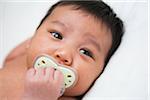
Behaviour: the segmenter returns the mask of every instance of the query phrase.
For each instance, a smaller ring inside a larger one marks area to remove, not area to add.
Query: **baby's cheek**
[[[88,67],[84,68],[86,69],[80,70],[79,75],[80,73],[80,83],[79,83],[84,90],[85,91],[91,86],[97,77],[100,73],[100,69],[99,69],[95,67],[90,67],[92,66]]]
[[[33,62],[35,58],[38,53],[37,50],[33,50],[32,48],[29,48],[27,52],[27,65],[29,68],[33,67]]]
[[[43,46],[40,44],[39,43],[39,42],[34,39],[33,39],[31,43],[30,44],[29,48],[27,50],[27,61],[28,67],[32,67],[33,66],[33,62],[38,55],[43,52],[42,50]]]
[[[87,71],[83,72],[82,72],[80,76],[81,78],[81,83],[82,81],[81,86],[84,87],[85,90],[87,90],[91,85],[95,79],[95,75],[92,75],[94,74]]]

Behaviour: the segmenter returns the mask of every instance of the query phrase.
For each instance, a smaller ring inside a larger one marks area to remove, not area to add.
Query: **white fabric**
[[[148,80],[148,43],[148,13],[147,8],[148,8],[146,0],[138,1],[134,2],[135,0],[116,2],[115,1],[111,2],[108,0],[107,1],[118,15],[122,18],[125,24],[126,30],[121,46],[112,58],[107,66],[105,71],[97,81],[90,91],[86,94],[83,100],[147,100]],[[0,2],[0,56],[0,60],[1,66],[3,60],[10,50],[23,41],[27,38],[33,35],[34,31],[38,25],[40,21],[45,14],[51,3],[43,2],[33,2]]]

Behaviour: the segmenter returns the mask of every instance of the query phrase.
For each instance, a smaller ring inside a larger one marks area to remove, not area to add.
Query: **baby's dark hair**
[[[67,0],[62,0],[60,1],[55,4],[50,8],[45,16],[41,21],[38,27],[37,26],[37,30],[44,21],[52,12],[56,7],[65,6],[73,6],[74,8],[74,10],[81,10],[87,12],[87,13],[92,15],[92,16],[100,21],[104,22],[107,27],[111,30],[112,38],[112,44],[110,49],[108,53],[106,58],[105,59],[105,64],[102,72],[101,72],[102,74],[104,70],[111,57],[115,52],[119,46],[121,42],[123,34],[124,34],[124,28],[123,21],[118,17],[117,17],[116,13],[112,10],[113,9],[101,0],[87,0],[89,1],[85,0],[78,1],[72,0],[73,1]],[[97,79],[99,77],[98,75]]]

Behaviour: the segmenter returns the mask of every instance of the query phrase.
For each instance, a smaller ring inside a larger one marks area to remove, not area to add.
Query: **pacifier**
[[[70,67],[59,64],[51,57],[47,55],[42,55],[38,56],[35,60],[34,64],[34,68],[42,68],[49,67],[53,67],[53,68],[61,71],[64,77],[64,84],[65,88],[69,88],[74,86],[76,83],[78,78],[77,73],[75,70]]]

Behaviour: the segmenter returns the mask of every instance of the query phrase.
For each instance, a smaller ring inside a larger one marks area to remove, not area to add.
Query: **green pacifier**
[[[76,83],[78,78],[77,75],[76,71],[70,67],[69,67],[62,65],[61,65],[57,63],[56,62],[54,59],[47,55],[40,55],[42,56],[38,56],[35,61],[34,64],[34,68],[39,68],[52,67],[56,69],[61,71],[63,73],[64,77],[64,82],[65,88],[73,87]]]

